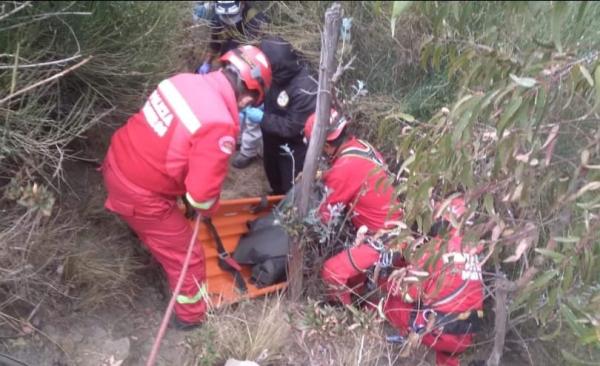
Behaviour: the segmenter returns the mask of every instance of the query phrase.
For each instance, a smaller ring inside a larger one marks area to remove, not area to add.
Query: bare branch
[[[57,79],[76,69],[80,67],[89,61],[94,56],[89,56],[89,57],[65,70],[62,71],[48,78],[35,83],[24,88],[16,92],[11,94],[0,100],[0,105],[4,104],[7,101],[17,96],[27,92],[30,90]]]
[[[356,60],[356,55],[354,55],[349,61],[349,62],[342,66],[342,65],[341,61],[340,63],[337,68],[337,69],[332,78],[332,83],[335,84],[339,79],[345,71],[354,69],[355,68],[351,67],[352,63]]]
[[[81,55],[75,55],[70,57],[58,60],[38,63],[32,64],[26,64],[24,65],[20,64],[15,68],[19,69],[32,68],[41,67],[60,64],[66,63],[73,60],[77,59],[81,57]],[[0,70],[5,69],[12,69],[16,67],[13,65],[0,65]]]
[[[27,1],[23,3],[9,12],[5,14],[0,15],[0,21],[12,15],[13,14],[18,12],[31,4],[31,1]]]

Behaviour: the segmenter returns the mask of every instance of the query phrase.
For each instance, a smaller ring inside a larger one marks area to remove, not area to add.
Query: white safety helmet
[[[216,14],[222,22],[228,25],[234,25],[242,21],[243,17],[243,6],[244,6],[242,1],[216,1],[215,7],[214,9]]]

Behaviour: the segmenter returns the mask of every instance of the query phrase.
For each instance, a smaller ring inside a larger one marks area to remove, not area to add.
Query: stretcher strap
[[[255,214],[264,210],[267,208],[268,208],[269,204],[268,198],[266,195],[262,195],[264,196],[261,196],[260,201],[257,205],[252,206],[250,210],[252,212],[251,213]]]
[[[241,274],[241,267],[230,255],[225,249],[222,242],[217,230],[216,229],[210,218],[206,218],[205,222],[216,244],[216,248],[219,254],[218,258],[219,267],[223,270],[231,273],[234,278],[235,283],[238,290],[242,293],[247,293],[247,288],[246,284]]]

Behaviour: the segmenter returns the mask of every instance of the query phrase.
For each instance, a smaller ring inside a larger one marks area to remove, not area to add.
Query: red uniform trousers
[[[352,304],[351,294],[356,292],[357,289],[362,286],[366,278],[364,271],[377,263],[380,253],[371,246],[367,244],[359,244],[361,245],[344,250],[325,261],[321,274],[323,280],[330,289],[329,296],[332,299],[338,300],[344,304]]]
[[[451,334],[437,333],[434,331],[423,336],[422,343],[436,351],[436,366],[459,366],[459,354],[465,351],[472,343],[472,334]],[[403,336],[407,336],[411,327],[411,313],[415,305],[404,302],[401,298],[394,296],[390,296],[387,300],[384,306],[384,312],[388,320]],[[425,322],[422,316],[417,321],[421,326],[425,326]]]
[[[175,199],[163,196],[138,187],[126,179],[115,164],[110,151],[103,165],[103,176],[108,195],[105,206],[109,210],[118,214],[136,233],[165,271],[171,290],[176,286],[193,232],[189,222],[177,207]],[[205,290],[204,282],[206,275],[204,253],[201,245],[195,245],[185,278],[174,308],[175,313],[181,321],[188,323],[197,323],[203,321],[206,310],[206,304],[203,297]]]

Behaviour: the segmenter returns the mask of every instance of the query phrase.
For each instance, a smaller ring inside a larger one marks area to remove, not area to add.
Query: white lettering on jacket
[[[161,137],[165,135],[173,119],[173,115],[156,90],[150,96],[143,108],[144,117],[152,129]]]
[[[450,252],[452,253],[447,253],[442,256],[443,262],[446,264],[451,263],[462,264],[461,276],[463,280],[469,280],[478,281],[482,279],[481,268],[478,260],[477,255],[467,254],[468,253]]]
[[[173,111],[181,122],[192,135],[202,126],[200,122],[190,106],[182,95],[171,81],[167,79],[160,83],[158,89]]]

